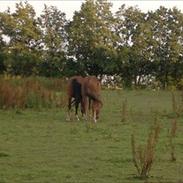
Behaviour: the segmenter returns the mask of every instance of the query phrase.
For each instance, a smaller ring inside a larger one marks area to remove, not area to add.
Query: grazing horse
[[[99,117],[99,113],[101,108],[103,104],[100,98],[101,86],[100,81],[94,76],[88,76],[86,77],[85,77],[83,82],[82,85],[82,92],[83,110],[84,114],[87,114],[88,99],[89,101],[89,110],[92,102],[92,116],[95,123]]]
[[[68,83],[67,93],[68,95],[68,116],[70,121],[70,111],[73,104],[75,105],[75,114],[77,119],[79,120],[78,113],[78,109],[80,102],[81,104],[81,109],[82,115],[83,115],[82,94],[82,86],[84,79],[83,77],[79,76],[75,76],[71,77]]]
[[[103,104],[100,98],[100,94],[101,88],[100,81],[94,76],[88,76],[84,78],[80,76],[73,76],[75,77],[71,77],[68,83],[68,88],[67,92],[68,96],[68,111],[69,121],[70,119],[70,111],[73,104],[75,105],[75,114],[77,119],[79,120],[78,113],[78,108],[80,103],[81,105],[81,109],[82,117],[84,113],[87,116],[88,105],[89,107],[89,111],[92,106],[92,116],[95,123],[99,117],[100,110]]]

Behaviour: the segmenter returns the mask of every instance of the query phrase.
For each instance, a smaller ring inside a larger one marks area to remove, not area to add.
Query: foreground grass
[[[75,122],[65,122],[65,110],[61,109],[52,109],[26,110],[22,111],[16,110],[0,111],[0,183],[95,183],[139,183],[147,181],[138,178],[132,160],[130,138],[132,133],[135,133],[138,142],[145,143],[149,128],[153,123],[156,115],[161,125],[161,132],[158,144],[156,148],[156,156],[148,182],[159,183],[178,183],[183,181],[183,119],[180,115],[178,119],[178,128],[175,140],[177,162],[171,162],[167,136],[170,125],[172,114],[171,93],[164,91],[155,92],[154,91],[103,91],[104,106],[101,114],[101,118],[97,124],[87,123],[85,121]],[[127,100],[127,120],[122,123],[122,104],[125,99]]]

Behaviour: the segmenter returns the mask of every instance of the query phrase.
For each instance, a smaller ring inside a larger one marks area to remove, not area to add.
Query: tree
[[[6,61],[5,63],[11,73],[12,74],[25,75],[38,74],[37,71],[37,65],[39,62],[39,51],[37,45],[39,44],[37,44],[40,38],[40,31],[37,26],[37,23],[35,17],[35,12],[32,6],[26,2],[24,3],[21,2],[16,4],[16,8],[15,13],[11,14],[9,10],[3,13],[2,12],[0,17],[1,19],[0,27],[1,25],[2,32],[5,36],[9,37],[10,40],[7,46],[6,55]]]
[[[163,88],[166,88],[170,83],[172,79],[175,81],[179,80],[182,75],[182,73],[180,65],[182,65],[181,60],[183,48],[183,43],[182,38],[183,34],[182,25],[183,18],[181,12],[175,8],[171,9],[168,9],[164,7],[161,7],[153,13],[150,13],[151,20],[151,24],[153,29],[153,35],[156,42],[155,52],[156,72],[156,76],[158,80],[162,83]]]
[[[114,35],[112,30],[113,18],[112,14],[110,10],[111,4],[106,1],[98,1],[88,0],[82,4],[80,12],[75,12],[73,19],[74,20],[70,22],[68,32],[69,50],[69,54],[76,60],[78,67],[78,72],[82,72],[84,76],[87,74],[94,75],[101,75],[109,72],[109,70],[113,64],[112,60],[116,53],[113,47],[114,41],[113,43]]]
[[[118,38],[116,43],[118,52],[118,64],[120,65],[118,70],[118,74],[121,75],[124,81],[125,85],[131,86],[133,81],[136,86],[140,84],[147,75],[152,75],[153,69],[152,60],[153,62],[153,37],[150,24],[149,25],[147,14],[143,13],[136,7],[132,7],[126,8],[125,5],[122,5],[115,15],[116,19],[115,28]],[[126,53],[129,56],[125,56]],[[125,58],[129,58],[126,61]]]
[[[122,66],[119,68],[118,73],[122,76],[124,81],[130,85],[133,81],[135,85],[139,85],[144,78],[155,78],[162,83],[164,89],[171,82],[177,83],[182,76],[182,51],[183,47],[182,34],[183,34],[182,23],[183,20],[181,12],[175,8],[169,9],[161,7],[154,12],[143,13],[138,9],[134,7],[125,8],[125,5],[123,5],[116,14],[116,19],[115,28],[118,38],[116,43],[116,47],[118,51],[118,57],[119,55],[118,64]],[[127,56],[124,55],[126,52]]]
[[[43,55],[43,60],[40,66],[41,74],[41,75],[50,76],[62,76],[65,68],[66,60],[66,51],[67,46],[66,43],[67,36],[66,29],[67,23],[68,25],[65,15],[65,13],[63,13],[55,7],[53,6],[48,7],[45,5],[43,12],[39,18],[38,18],[40,26],[42,30],[42,35]]]

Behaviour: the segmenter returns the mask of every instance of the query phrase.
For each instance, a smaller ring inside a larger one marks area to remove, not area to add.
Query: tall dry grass
[[[8,78],[10,79],[4,78],[0,78],[0,108],[2,109],[17,108],[25,109],[23,108],[28,108],[49,107],[64,107],[66,103],[66,99],[62,91],[64,87],[64,85],[61,80],[54,80],[48,81],[50,80],[44,81],[44,82],[39,79],[33,78]],[[62,92],[57,92],[60,90]],[[63,87],[62,89],[59,87]]]

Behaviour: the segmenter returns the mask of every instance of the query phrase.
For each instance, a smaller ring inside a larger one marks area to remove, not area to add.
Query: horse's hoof
[[[79,117],[77,115],[76,117],[77,121],[80,121]]]
[[[87,121],[87,117],[88,116],[84,115],[83,114],[82,119]]]
[[[71,121],[71,118],[66,118],[66,121],[69,121],[67,122]]]
[[[97,121],[98,120],[94,119],[94,123],[97,123]]]

